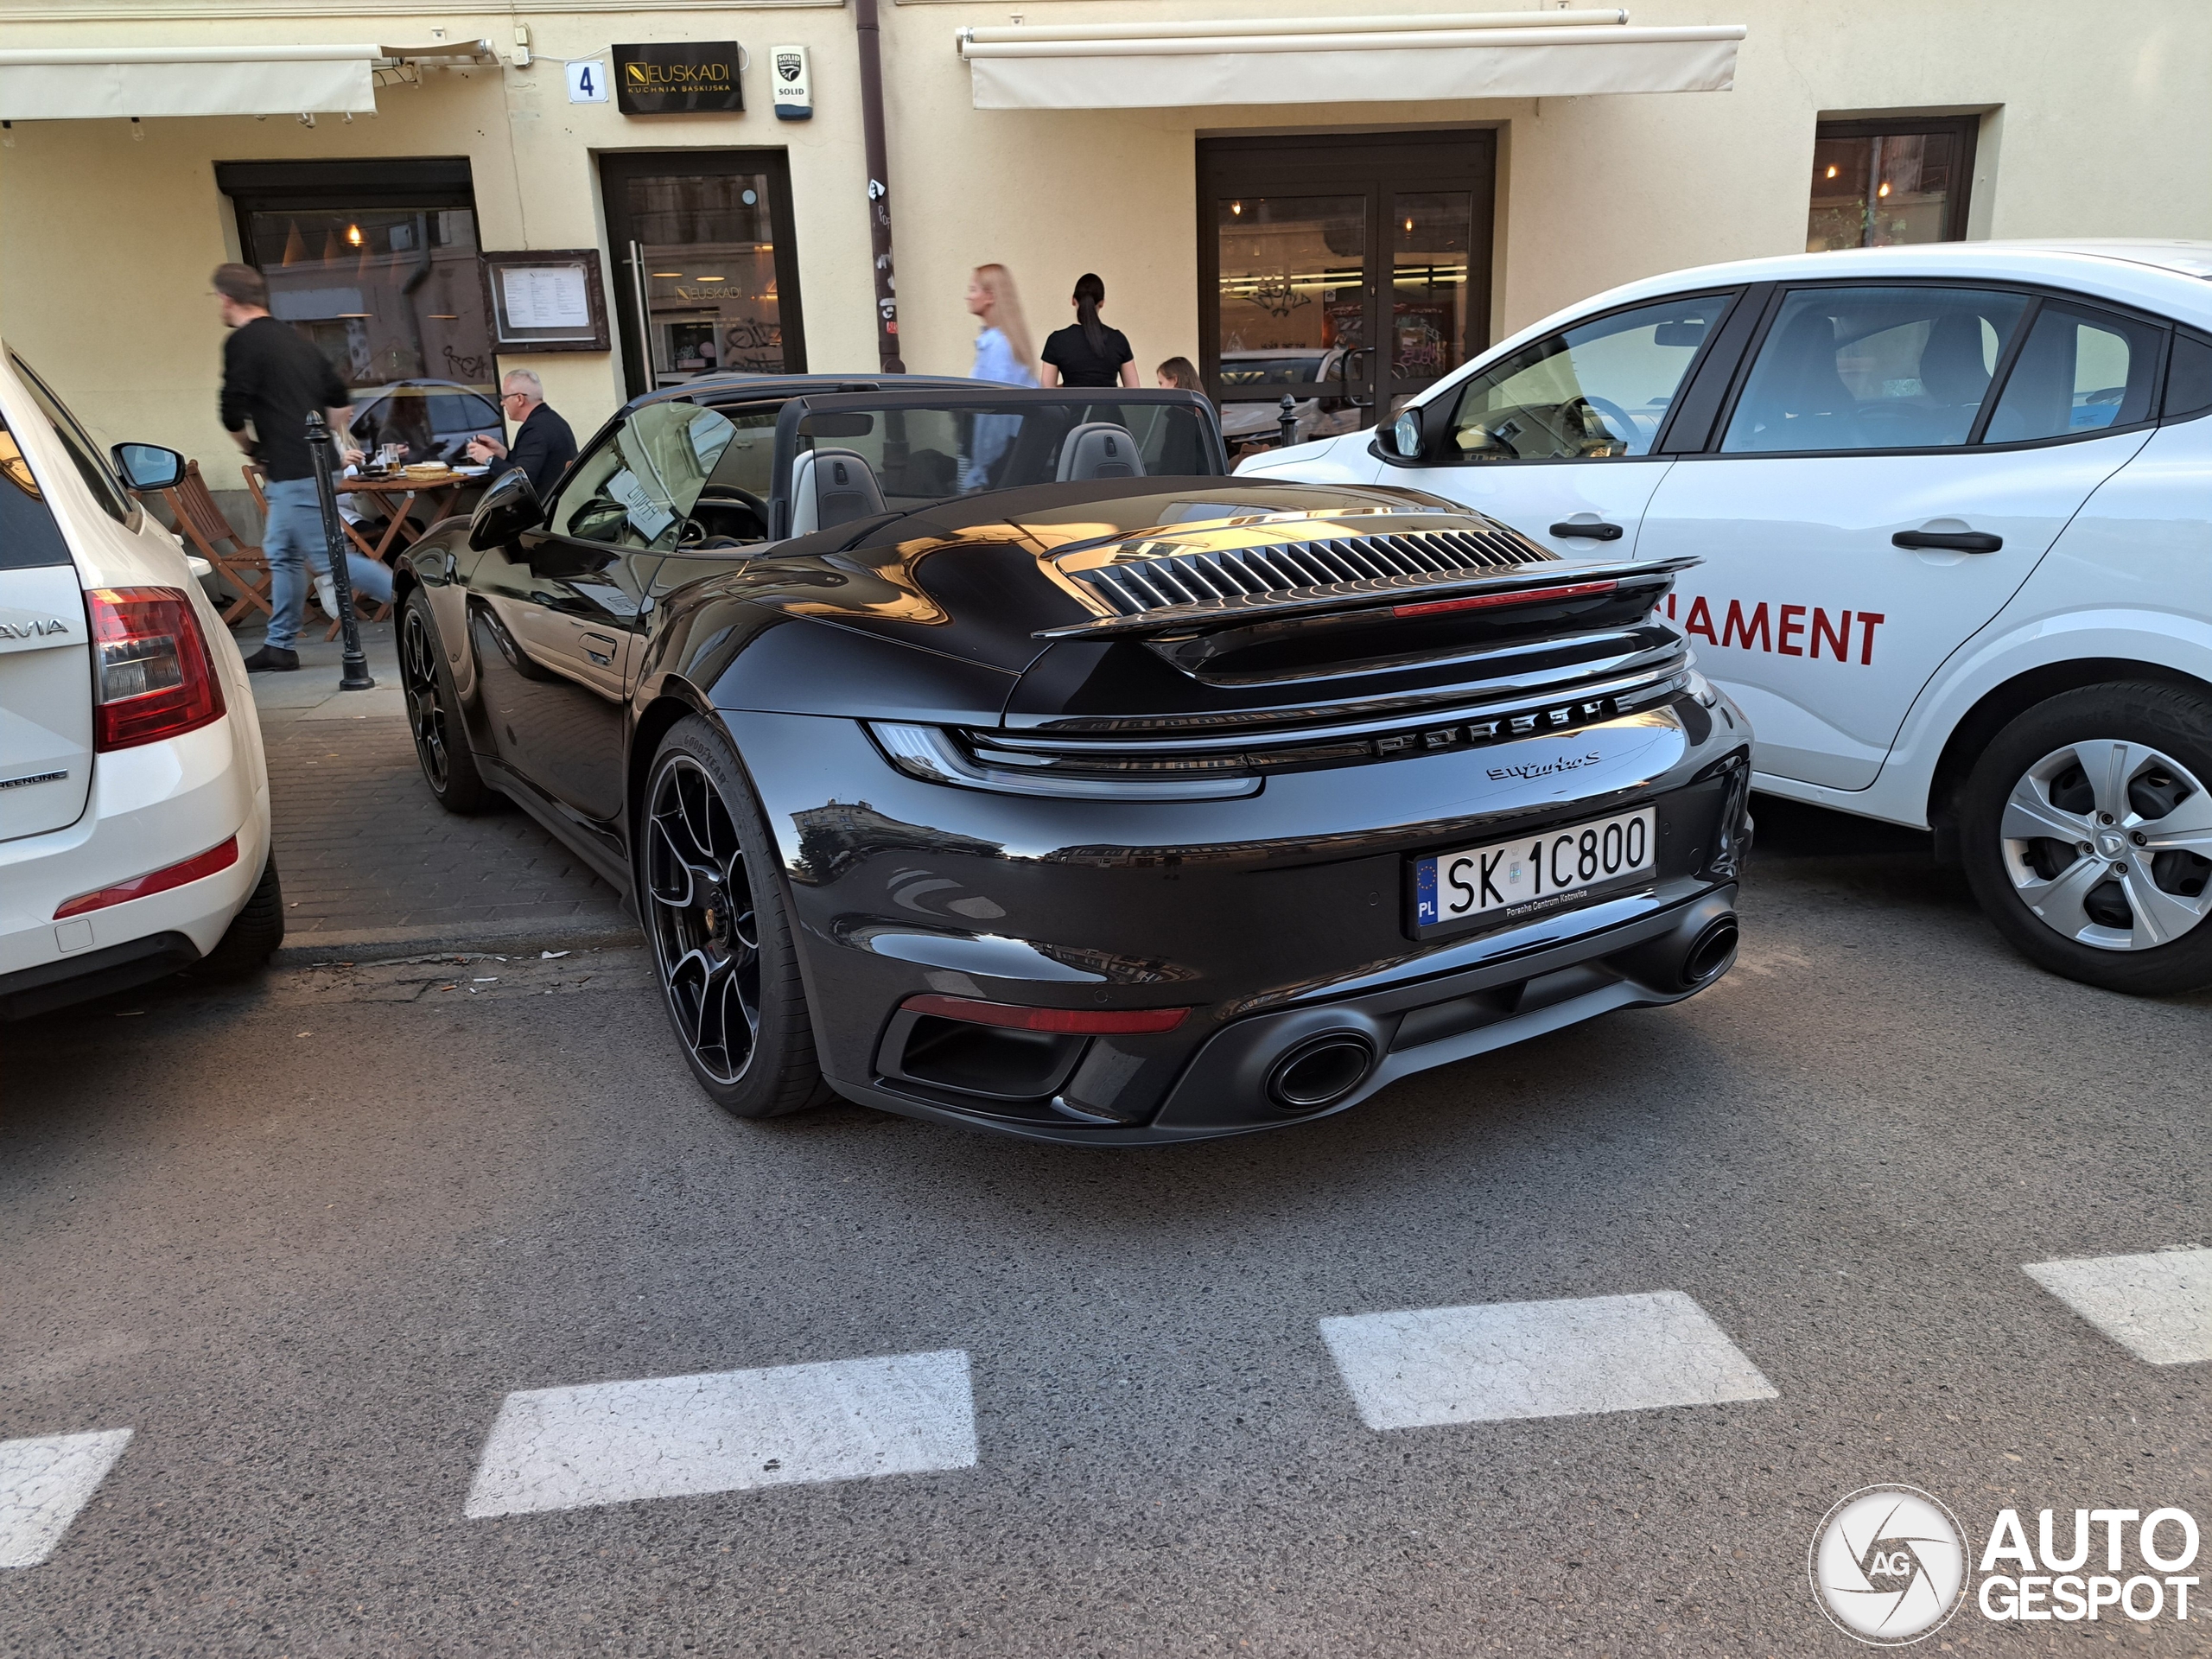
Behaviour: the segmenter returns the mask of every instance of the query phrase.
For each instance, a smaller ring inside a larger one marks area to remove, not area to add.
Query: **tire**
[[[442,806],[458,816],[473,816],[485,810],[493,798],[469,748],[456,691],[427,598],[418,587],[408,594],[400,619],[398,644],[402,680],[408,699],[408,717],[417,757],[427,785]]]
[[[254,890],[217,944],[188,971],[198,977],[220,980],[243,977],[260,969],[284,938],[284,909],[280,879],[272,851]]]
[[[686,716],[663,739],[648,775],[636,858],[637,890],[671,1024],[696,1079],[718,1106],[740,1118],[765,1119],[803,1110],[833,1098],[821,1074],[774,849],[749,785],[727,741],[706,720]]]
[[[2174,685],[2108,683],[2062,695],[2027,709],[2001,731],[1970,773],[1961,799],[1960,826],[1966,874],[1981,906],[2011,944],[2048,970],[2087,983],[2131,995],[2171,995],[2212,985],[2212,696]]]

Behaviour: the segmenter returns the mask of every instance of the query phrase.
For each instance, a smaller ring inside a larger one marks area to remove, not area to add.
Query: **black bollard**
[[[1292,394],[1285,393],[1281,399],[1279,422],[1279,448],[1287,448],[1295,445],[1297,417],[1296,400]]]
[[[372,689],[376,683],[368,669],[359,635],[348,569],[346,532],[337,504],[332,437],[321,412],[311,410],[307,417],[306,438],[312,456],[326,542],[326,553],[335,592],[343,644],[342,671],[339,689],[347,690]]]

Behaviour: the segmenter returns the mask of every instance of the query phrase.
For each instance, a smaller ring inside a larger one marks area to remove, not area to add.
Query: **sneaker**
[[[249,672],[296,671],[300,665],[297,651],[265,645],[245,658],[245,665]]]

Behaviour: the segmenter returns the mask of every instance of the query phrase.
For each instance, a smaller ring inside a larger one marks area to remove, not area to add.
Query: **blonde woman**
[[[1031,367],[1033,346],[1011,274],[1003,264],[989,264],[976,268],[967,290],[968,310],[984,323],[976,340],[971,378],[1033,388],[1039,383]],[[1020,429],[1019,414],[981,412],[973,416],[968,454],[960,466],[960,486],[964,493],[988,488],[995,483],[994,471],[1010,450]]]
[[[1035,359],[1014,283],[1007,266],[989,263],[974,270],[967,291],[967,309],[983,322],[976,339],[972,378],[1032,387],[1039,384],[1031,365]]]

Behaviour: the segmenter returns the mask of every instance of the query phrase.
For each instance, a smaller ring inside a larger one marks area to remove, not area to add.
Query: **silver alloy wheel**
[[[2004,866],[2023,905],[2054,931],[2076,943],[2112,951],[2145,950],[2171,943],[2199,925],[2212,906],[2212,793],[2186,768],[2155,747],[2117,739],[2101,738],[2072,742],[2043,757],[2018,780],[2006,800],[2000,827]]]
[[[713,779],[692,756],[679,753],[671,756],[658,775],[650,804],[645,862],[652,927],[664,986],[680,1033],[702,1071],[720,1083],[732,1085],[744,1075],[756,1048],[760,1015],[760,966],[758,925],[747,868],[734,819]]]
[[[434,790],[442,796],[451,775],[447,717],[440,696],[435,645],[421,613],[411,604],[404,613],[400,656],[412,735],[425,775]]]

